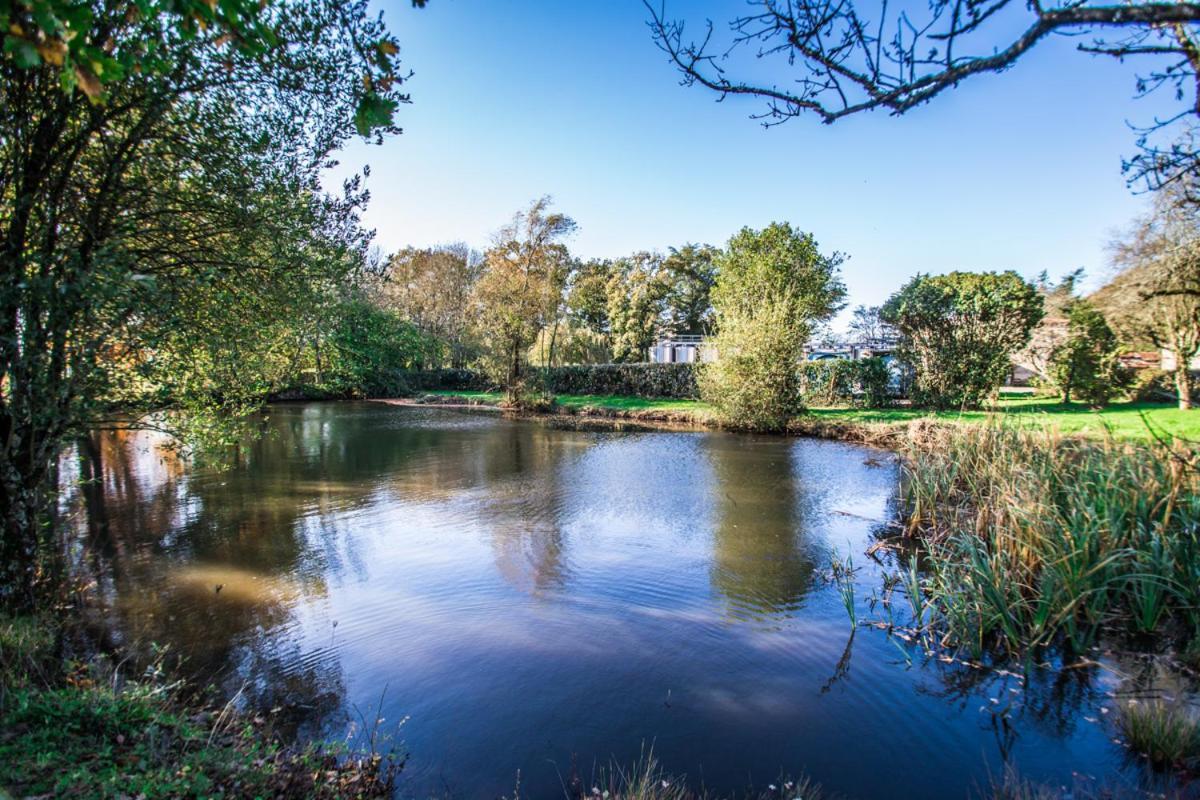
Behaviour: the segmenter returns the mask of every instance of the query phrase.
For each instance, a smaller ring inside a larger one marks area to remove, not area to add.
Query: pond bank
[[[1169,404],[1138,402],[1113,403],[1100,411],[1078,403],[1065,404],[1046,397],[1005,395],[992,408],[969,411],[931,411],[900,406],[880,409],[812,408],[789,424],[789,433],[888,446],[914,422],[954,425],[978,425],[996,421],[1022,428],[1095,438],[1109,438],[1150,443],[1164,436],[1200,442],[1200,412],[1181,411]],[[553,415],[625,420],[649,424],[664,423],[720,428],[713,409],[700,401],[608,395],[557,395]],[[419,398],[385,401],[406,404],[498,407],[504,399],[500,392],[431,391]]]
[[[205,701],[202,687],[165,677],[158,661],[140,665],[132,652],[102,653],[80,623],[77,603],[50,616],[12,617],[0,615],[0,798],[11,797],[175,797],[378,798],[391,797],[402,762],[387,754],[353,752],[346,747],[289,744],[273,730],[270,714],[248,714],[233,710],[233,700],[223,704]]]

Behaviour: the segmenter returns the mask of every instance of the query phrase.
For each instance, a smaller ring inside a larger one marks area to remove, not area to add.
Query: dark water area
[[[511,794],[519,771],[523,797],[559,797],[572,769],[587,781],[599,765],[632,762],[650,746],[666,770],[718,791],[735,791],[804,773],[844,797],[960,798],[977,794],[1010,765],[1027,778],[1069,786],[1081,776],[1128,786],[1149,780],[1112,740],[1111,709],[1153,677],[1138,662],[1022,676],[930,659],[880,630],[860,627],[854,637],[841,594],[829,576],[832,559],[853,556],[859,619],[878,618],[882,575],[896,566],[864,555],[895,519],[899,472],[891,454],[842,443],[703,432],[577,431],[487,414],[364,403],[278,404],[264,421],[269,435],[243,449],[231,469],[191,468],[151,433],[99,433],[70,460],[76,473],[100,467],[104,481],[71,491],[68,505],[80,531],[79,568],[93,572],[114,639],[132,646],[168,645],[191,672],[213,682],[245,708],[273,716],[302,737],[361,740],[376,711],[410,757],[401,782],[404,795],[482,798]]]

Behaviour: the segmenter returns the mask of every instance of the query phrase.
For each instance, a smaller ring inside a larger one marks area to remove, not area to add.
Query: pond
[[[84,541],[80,564],[95,573],[113,639],[134,646],[163,645],[186,659],[185,668],[303,737],[359,737],[375,716],[410,756],[401,784],[405,795],[482,798],[511,794],[518,776],[525,797],[563,797],[562,783],[574,772],[586,781],[602,765],[633,762],[650,747],[665,769],[717,791],[735,791],[804,773],[843,797],[961,798],[986,787],[1011,765],[1027,778],[1069,785],[1080,775],[1126,783],[1144,779],[1115,743],[1106,713],[1131,683],[1137,664],[1019,676],[930,659],[880,630],[860,626],[853,638],[842,595],[829,577],[832,560],[853,557],[859,618],[868,618],[887,563],[864,555],[896,518],[898,467],[890,453],[834,442],[705,432],[585,431],[485,413],[364,403],[275,405],[263,421],[268,435],[243,450],[231,469],[190,469],[150,433],[99,433],[80,453],[76,469],[102,467],[104,480],[71,496]]]

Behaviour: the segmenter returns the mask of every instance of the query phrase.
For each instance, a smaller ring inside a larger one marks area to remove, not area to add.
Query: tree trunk
[[[1192,400],[1189,371],[1187,362],[1182,359],[1178,359],[1178,363],[1175,372],[1175,380],[1178,398],[1178,407],[1182,410],[1190,410],[1192,407]]]
[[[0,522],[3,526],[0,541],[0,605],[16,611],[29,611],[35,607],[39,559],[39,530],[42,524],[48,524],[41,514],[44,510],[39,487],[29,485],[28,477],[10,464],[6,469],[0,487]]]

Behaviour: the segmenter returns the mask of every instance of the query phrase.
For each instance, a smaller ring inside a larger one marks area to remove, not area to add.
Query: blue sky
[[[785,220],[814,233],[823,248],[849,254],[843,270],[852,303],[879,303],[916,271],[1014,269],[1028,276],[1086,268],[1094,285],[1108,273],[1103,248],[1110,235],[1144,207],[1145,199],[1131,194],[1120,173],[1120,159],[1134,150],[1129,122],[1147,122],[1163,101],[1133,101],[1134,67],[1074,52],[1075,41],[1059,38],[1040,46],[1005,74],[979,77],[901,118],[871,113],[826,126],[804,117],[767,130],[748,116],[761,108],[754,100],[716,100],[707,90],[680,87],[677,74],[651,41],[641,0],[433,0],[425,10],[413,10],[407,0],[379,4],[414,76],[407,86],[415,102],[399,111],[404,133],[379,147],[356,143],[343,152],[338,173],[371,165],[372,202],[366,218],[383,250],[461,240],[478,247],[519,208],[544,193],[580,224],[571,249],[582,256],[611,257],[690,242],[724,243],[738,228]],[[739,2],[674,2],[689,18],[725,20],[745,7]]]

